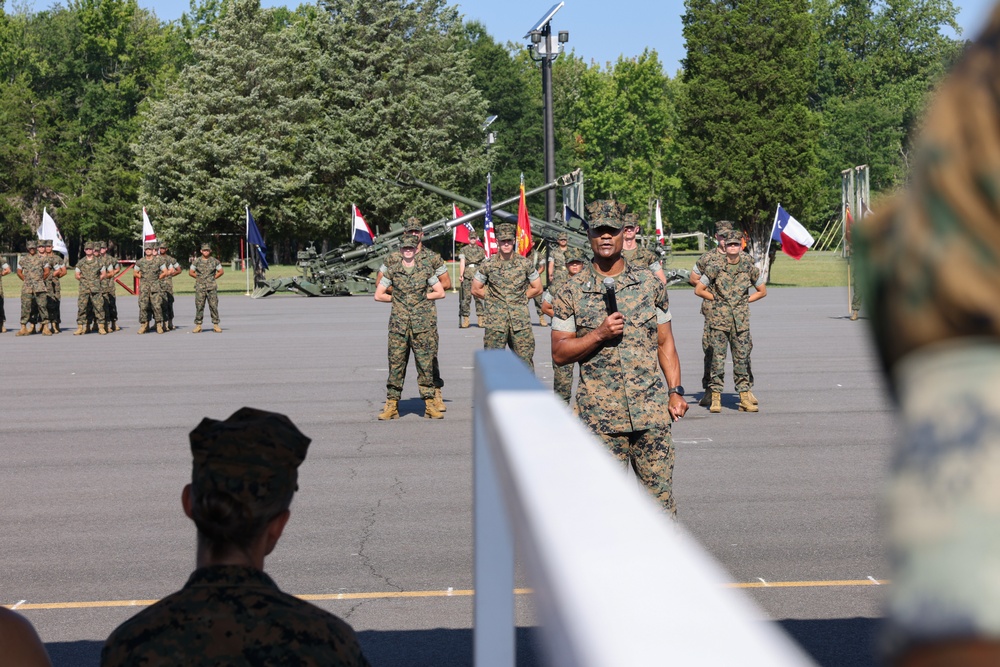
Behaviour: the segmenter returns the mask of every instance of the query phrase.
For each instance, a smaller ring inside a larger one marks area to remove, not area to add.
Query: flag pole
[[[775,228],[777,224],[779,211],[781,210],[781,206],[779,201],[778,207],[777,206],[771,231],[768,238],[768,246],[770,243],[770,241],[773,237]]]
[[[245,236],[243,246],[243,269],[245,274],[246,284],[246,294],[248,297],[251,293],[250,288],[250,273],[247,269],[247,262],[249,255],[249,223],[250,217],[248,204],[245,207]]]

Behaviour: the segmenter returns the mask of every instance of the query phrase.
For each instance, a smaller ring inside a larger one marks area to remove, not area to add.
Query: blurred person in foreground
[[[244,407],[224,421],[206,418],[189,434],[193,460],[192,482],[184,487],[181,500],[184,512],[197,526],[197,567],[184,588],[142,611],[113,632],[102,649],[101,665],[184,665],[188,666],[245,665],[367,666],[351,626],[334,615],[282,591],[264,571],[264,558],[273,551],[289,518],[291,500],[297,488],[297,469],[304,459],[310,442],[286,416]]]
[[[972,44],[933,100],[917,147],[910,189],[877,210],[855,234],[862,272],[860,276],[877,346],[899,414],[901,435],[892,456],[887,498],[891,575],[884,648],[891,664],[906,667],[1000,665],[1000,391],[1000,164],[1000,9],[995,9],[984,34]]]
[[[30,622],[22,616],[4,607],[0,607],[0,648],[2,648],[2,664],[20,667],[52,667],[42,642]]]

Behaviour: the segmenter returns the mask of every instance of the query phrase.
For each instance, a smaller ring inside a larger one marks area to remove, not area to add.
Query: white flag
[[[655,211],[655,226],[658,244],[664,244],[664,236],[662,220],[660,201],[661,200],[657,199]]]
[[[142,210],[143,222],[143,242],[156,242],[157,238],[150,221],[145,206]]]
[[[68,249],[63,238],[60,233],[53,218],[47,212],[47,208],[43,208],[43,214],[42,223],[38,230],[38,239],[43,239],[52,240],[53,244],[53,250],[60,253],[64,258],[68,258]]]

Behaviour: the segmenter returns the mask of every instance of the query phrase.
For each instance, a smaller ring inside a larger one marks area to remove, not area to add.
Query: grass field
[[[806,287],[845,286],[847,282],[847,263],[838,252],[808,252],[799,262],[779,252],[773,265],[769,287]],[[234,271],[226,264],[224,276],[218,281],[220,293],[246,293],[246,274],[240,271]],[[700,253],[695,252],[674,253],[667,265],[671,268],[691,269]],[[185,272],[174,278],[174,294],[194,294],[194,280]],[[8,299],[17,298],[20,293],[21,280],[13,273],[3,278],[4,293]],[[298,268],[292,265],[274,265],[267,271],[267,278],[271,279],[298,275]],[[77,283],[71,271],[61,281],[62,298],[75,298],[77,294]],[[130,269],[120,279],[124,284],[132,285],[132,274]],[[456,285],[457,263],[449,264],[452,275],[452,283]],[[119,286],[118,295],[126,295],[125,290]]]

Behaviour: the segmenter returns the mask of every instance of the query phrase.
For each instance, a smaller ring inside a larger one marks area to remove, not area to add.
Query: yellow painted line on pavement
[[[468,597],[474,595],[474,591],[470,589],[427,591],[404,591],[310,594],[295,596],[303,600],[312,601],[393,599],[458,597]],[[748,589],[753,588],[795,588],[875,586],[889,584],[888,580],[863,579],[858,580],[783,581],[779,582],[740,582],[724,584],[728,588]],[[123,600],[72,602],[31,603],[23,602],[15,605],[18,611],[32,610],[81,609],[121,607],[135,607],[152,605],[159,600]],[[532,588],[517,588],[512,592],[517,595],[532,594]],[[8,609],[13,608],[15,604],[4,605]]]

